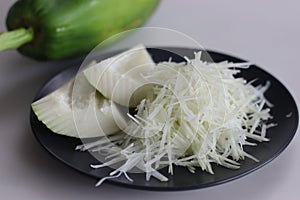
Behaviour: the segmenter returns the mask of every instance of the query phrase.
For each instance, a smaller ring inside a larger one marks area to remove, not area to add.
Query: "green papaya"
[[[120,32],[141,26],[152,14],[160,0],[63,0],[18,0],[10,9],[8,13],[6,23],[9,31],[0,35],[0,50],[13,49],[18,49],[20,53],[38,60],[55,60],[83,55],[88,53],[97,45],[109,37]]]

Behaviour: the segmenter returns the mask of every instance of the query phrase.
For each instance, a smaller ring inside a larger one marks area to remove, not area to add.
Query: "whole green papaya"
[[[0,50],[17,48],[24,55],[40,60],[50,60],[67,58],[86,54],[101,42],[111,36],[120,32],[141,26],[149,17],[153,13],[160,0],[62,0],[18,0],[10,9],[7,16],[7,27],[9,32],[0,35]]]

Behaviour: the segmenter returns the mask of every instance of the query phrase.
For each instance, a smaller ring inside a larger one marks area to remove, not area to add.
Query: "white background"
[[[38,62],[25,57],[14,51],[0,52],[0,194],[0,199],[29,199],[33,200],[68,199],[132,199],[162,199],[166,200],[189,199],[228,199],[235,200],[239,199],[248,200],[252,199],[275,200],[287,199],[292,200],[299,199],[300,194],[299,187],[300,145],[299,136],[296,136],[286,150],[276,159],[266,166],[251,174],[229,183],[209,188],[197,190],[180,192],[149,192],[123,188],[105,184],[98,188],[93,188],[96,180],[81,174],[59,162],[53,158],[39,146],[32,134],[29,122],[30,103],[38,90],[47,80],[67,66],[68,61],[52,62]],[[300,82],[299,78],[300,38],[300,3],[296,0],[253,0],[249,1],[227,0],[163,0],[156,12],[145,26],[155,26],[173,29],[184,33],[192,37],[206,48],[231,54],[255,62],[278,78],[291,92],[299,105],[300,92],[298,86]],[[8,10],[15,0],[0,0],[0,31],[5,31],[5,18]]]

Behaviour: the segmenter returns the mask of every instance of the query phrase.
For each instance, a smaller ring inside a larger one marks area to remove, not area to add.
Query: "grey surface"
[[[105,184],[99,188],[93,188],[96,180],[78,173],[55,160],[44,151],[35,140],[32,134],[29,122],[29,114],[30,104],[35,94],[44,82],[63,69],[67,61],[42,63],[24,57],[13,51],[0,53],[0,135],[0,199],[42,199],[46,200],[55,199],[155,199],[173,200],[180,199],[247,199],[279,200],[287,198],[291,200],[298,199],[300,192],[298,183],[300,179],[299,166],[300,141],[297,135],[287,149],[275,160],[261,169],[247,176],[229,183],[205,189],[183,192],[150,192],[128,189]],[[297,86],[300,84],[299,76],[300,30],[300,3],[296,0],[261,1],[257,0],[248,1],[226,0],[191,0],[187,1],[177,0],[163,0],[155,14],[146,25],[173,29],[184,33],[193,38],[206,48],[231,54],[254,62],[261,66],[283,82],[293,95],[299,105],[300,92]],[[8,10],[14,0],[0,0],[0,32],[5,30],[5,17]]]

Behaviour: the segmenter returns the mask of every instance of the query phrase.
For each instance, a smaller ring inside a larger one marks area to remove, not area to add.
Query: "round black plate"
[[[122,177],[116,179],[108,180],[106,182],[137,189],[171,191],[195,189],[212,186],[230,181],[246,175],[263,166],[279,155],[287,146],[295,135],[298,124],[298,112],[296,104],[293,98],[286,88],[275,78],[265,71],[258,67],[253,65],[248,69],[242,70],[240,75],[248,80],[258,79],[254,84],[265,84],[267,80],[271,82],[271,86],[266,93],[267,99],[271,101],[274,105],[271,113],[274,117],[273,122],[279,125],[268,130],[267,134],[271,142],[263,142],[254,147],[245,147],[246,151],[260,160],[260,162],[256,162],[250,159],[240,161],[241,166],[239,170],[234,170],[215,165],[213,167],[214,175],[209,174],[198,169],[195,174],[190,173],[187,169],[180,167],[175,167],[174,175],[168,175],[167,169],[162,169],[161,172],[169,177],[169,182],[161,182],[153,178],[149,181],[145,181],[145,174],[129,174],[134,181],[130,183],[126,178]],[[108,175],[111,170],[110,168],[92,169],[90,163],[99,163],[96,159],[87,152],[75,151],[75,147],[82,142],[78,139],[72,138],[55,134],[50,131],[45,125],[36,118],[35,114],[31,111],[30,117],[32,129],[35,136],[41,145],[51,154],[64,163],[79,171],[96,178],[101,178]],[[69,68],[56,76],[46,83],[38,93],[34,101],[44,96],[58,87],[75,75],[81,64],[82,58]],[[182,57],[177,55],[172,52],[189,57],[193,57],[194,52],[199,50],[184,48],[165,48],[159,49],[149,48],[148,51],[156,62],[163,61],[167,61],[171,56],[173,61],[183,61]],[[244,62],[244,60],[234,57],[215,52],[209,51],[204,55],[204,59],[210,60],[210,56],[216,62],[226,60],[234,62]],[[117,52],[98,56],[99,60],[115,55]],[[293,113],[290,117],[286,117],[289,113]]]

